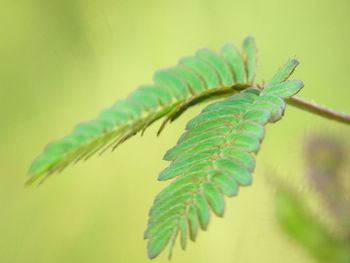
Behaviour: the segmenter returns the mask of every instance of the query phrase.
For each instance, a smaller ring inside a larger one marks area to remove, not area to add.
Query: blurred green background
[[[256,38],[259,50],[258,80],[267,79],[289,57],[296,57],[302,62],[294,77],[305,80],[305,89],[299,95],[350,113],[348,74],[350,66],[350,2],[345,0],[267,0],[263,1],[233,0],[187,0],[167,1],[107,0],[93,1],[71,0],[0,0],[0,158],[1,162],[0,183],[0,262],[139,262],[148,262],[146,255],[146,243],[142,238],[147,219],[148,210],[155,196],[166,184],[157,182],[156,176],[168,164],[161,160],[163,153],[175,143],[187,120],[199,111],[199,107],[191,109],[178,121],[167,128],[160,138],[155,137],[157,125],[151,128],[142,139],[138,136],[127,142],[112,154],[108,153],[101,158],[93,158],[85,164],[80,163],[53,177],[40,187],[24,188],[25,175],[32,160],[48,142],[66,135],[77,122],[93,118],[102,109],[125,96],[138,85],[150,82],[152,73],[157,69],[175,64],[178,58],[191,54],[200,47],[219,48],[228,41],[234,41],[238,46],[246,35],[251,34]],[[285,119],[276,125],[270,125],[259,156],[254,185],[241,190],[239,197],[228,201],[224,219],[213,218],[208,231],[200,233],[198,242],[190,244],[185,254],[176,247],[173,262],[246,262],[313,262],[300,248],[295,246],[281,235],[273,217],[272,195],[264,174],[271,169],[284,173],[289,180],[298,182],[302,166],[299,146],[305,135],[315,130],[341,130],[343,126],[288,107]],[[165,252],[156,262],[167,262]]]

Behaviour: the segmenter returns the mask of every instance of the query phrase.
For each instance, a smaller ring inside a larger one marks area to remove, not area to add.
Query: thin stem
[[[347,114],[342,112],[338,112],[332,109],[327,108],[305,100],[297,97],[292,97],[288,99],[287,98],[287,103],[298,108],[302,109],[320,116],[326,118],[350,125],[350,114]]]

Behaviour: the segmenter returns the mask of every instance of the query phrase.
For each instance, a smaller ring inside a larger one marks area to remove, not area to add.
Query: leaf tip
[[[173,178],[172,172],[171,174],[168,169],[166,169],[162,171],[159,175],[157,179],[159,181],[163,181]]]
[[[251,44],[255,44],[255,40],[253,36],[251,35],[247,35],[244,40],[243,43],[243,45]]]

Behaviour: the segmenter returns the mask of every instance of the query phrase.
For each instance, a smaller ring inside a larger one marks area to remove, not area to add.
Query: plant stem
[[[323,106],[313,103],[297,97],[292,97],[288,99],[287,98],[287,103],[295,107],[302,109],[320,116],[329,119],[350,125],[350,114],[342,113],[344,112],[338,112],[332,109],[327,108]]]

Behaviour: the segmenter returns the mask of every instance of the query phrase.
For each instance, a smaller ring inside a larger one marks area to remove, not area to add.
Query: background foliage
[[[2,124],[0,131],[1,182],[0,187],[0,262],[148,262],[142,237],[148,210],[154,197],[165,185],[156,181],[157,173],[167,165],[161,159],[163,153],[175,143],[187,120],[200,110],[195,108],[169,127],[159,139],[155,138],[156,127],[152,127],[141,141],[138,137],[121,146],[118,151],[73,167],[38,188],[24,188],[24,176],[32,159],[46,143],[67,133],[77,121],[89,119],[99,111],[127,94],[140,84],[150,82],[152,74],[156,69],[174,65],[179,57],[192,53],[200,47],[218,48],[230,40],[239,44],[248,33],[255,36],[259,50],[258,79],[269,78],[288,57],[295,55],[302,62],[294,76],[305,81],[305,88],[301,95],[341,110],[350,111],[347,72],[350,65],[349,2],[344,0],[320,0],[316,5],[312,0],[280,1],[210,1],[206,0],[186,1],[116,1],[40,0],[24,1],[0,0],[0,117]],[[264,174],[271,167],[289,176],[285,179],[298,182],[302,164],[299,154],[299,143],[307,133],[315,129],[338,130],[340,126],[288,107],[285,120],[268,131],[259,156],[253,186],[242,190],[238,198],[227,203],[228,208],[224,219],[214,219],[208,231],[199,233],[203,237],[190,246],[189,253],[175,252],[175,262],[313,262],[301,249],[295,247],[282,236],[274,220],[271,190],[265,183]],[[167,262],[165,254],[157,260]]]

